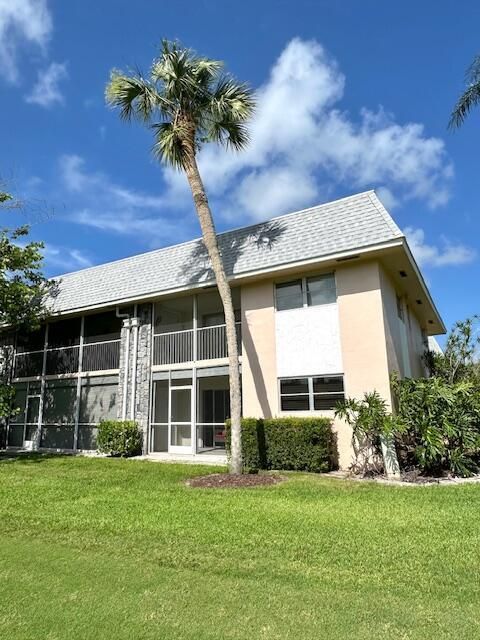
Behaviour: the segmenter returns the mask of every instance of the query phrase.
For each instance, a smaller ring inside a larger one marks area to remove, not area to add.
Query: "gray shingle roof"
[[[219,234],[219,242],[227,273],[231,276],[327,256],[334,253],[351,251],[403,237],[402,233],[384,208],[374,191],[369,191],[307,209],[277,217],[266,222]],[[203,242],[198,239],[60,276],[59,292],[54,303],[54,311],[63,312],[143,297],[209,281],[212,277]]]

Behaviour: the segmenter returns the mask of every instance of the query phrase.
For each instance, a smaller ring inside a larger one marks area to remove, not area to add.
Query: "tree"
[[[148,78],[144,78],[140,73],[126,75],[117,70],[113,70],[105,91],[107,104],[120,110],[120,117],[124,120],[136,119],[150,128],[155,138],[153,153],[159,161],[185,172],[192,194],[203,237],[224,309],[229,362],[231,410],[231,460],[230,471],[237,474],[242,472],[241,435],[241,400],[239,362],[235,320],[230,287],[219,249],[215,227],[207,196],[197,164],[197,153],[203,144],[213,142],[234,150],[242,150],[248,142],[246,124],[254,110],[254,96],[246,84],[237,82],[232,76],[224,73],[222,62],[202,57],[176,43],[163,40],[160,56],[154,60]]]
[[[42,272],[43,257],[41,253],[42,243],[33,241],[23,245],[23,239],[30,233],[27,225],[15,229],[0,228],[0,328],[4,328],[0,333],[0,418],[9,417],[13,392],[10,382],[10,363],[14,334],[19,331],[26,332],[36,329],[47,314],[47,298],[54,293],[56,283],[45,278]],[[5,213],[20,205],[10,194],[0,191],[0,213]]]
[[[456,104],[453,110],[450,118],[449,127],[453,129],[461,126],[472,109],[480,104],[480,55],[477,55],[467,70],[465,77],[467,87],[461,95]]]
[[[479,326],[480,316],[475,315],[463,321],[457,321],[448,335],[444,352],[440,353],[427,351],[425,355],[425,361],[431,376],[438,377],[450,384],[466,381],[470,382],[480,388],[480,365],[479,361],[480,337],[480,330]]]

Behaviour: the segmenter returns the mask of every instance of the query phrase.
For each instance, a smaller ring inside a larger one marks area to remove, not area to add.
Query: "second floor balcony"
[[[93,372],[107,370],[115,370],[119,368],[120,358],[120,339],[72,346],[49,348],[45,350],[19,352],[14,355],[13,378],[36,377],[42,375],[45,357],[45,375],[59,375],[76,373],[80,371],[87,372]]]
[[[203,360],[222,359],[228,357],[226,330],[226,324],[219,324],[214,326],[155,334],[153,340],[153,365],[177,364]],[[236,323],[238,349],[241,354],[241,322]]]

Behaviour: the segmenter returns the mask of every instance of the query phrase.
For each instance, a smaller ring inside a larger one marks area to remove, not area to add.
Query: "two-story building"
[[[61,276],[51,318],[41,330],[16,340],[13,374],[19,413],[8,425],[7,446],[61,450],[94,450],[97,425],[104,418],[135,419],[144,431],[144,452],[171,455],[224,457],[224,422],[229,413],[229,384],[224,315],[202,240],[195,240]],[[359,397],[375,389],[390,403],[389,375],[395,370],[402,376],[424,375],[422,356],[429,336],[446,331],[405,238],[372,190],[261,223],[220,234],[219,243],[232,288],[241,352],[242,404],[244,416],[332,415],[337,401],[347,396]],[[347,467],[351,458],[351,435],[346,425],[336,421],[341,465]]]

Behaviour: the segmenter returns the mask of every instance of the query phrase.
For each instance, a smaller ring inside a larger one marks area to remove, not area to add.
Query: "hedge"
[[[295,470],[314,472],[327,472],[338,468],[337,438],[332,429],[332,420],[322,417],[306,417],[302,418],[286,417],[268,419],[242,418],[242,449],[244,469],[248,472],[256,472],[260,469]],[[226,422],[226,440],[227,452],[230,453],[230,441],[231,437],[230,422]]]
[[[119,456],[126,457],[141,454],[142,450],[142,434],[135,421],[122,421],[108,420],[100,423],[98,428],[97,441],[97,447],[100,452],[113,456]]]

